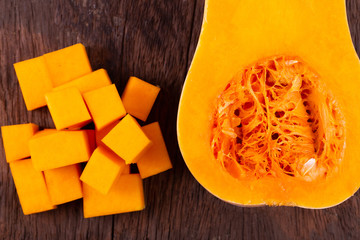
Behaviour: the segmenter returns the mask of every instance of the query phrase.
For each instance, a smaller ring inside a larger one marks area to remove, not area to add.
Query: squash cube
[[[14,64],[15,71],[19,82],[23,97],[28,111],[30,111],[41,107],[46,106],[45,95],[48,92],[52,90],[53,85],[44,60],[43,56],[31,59],[20,62]]]
[[[78,89],[72,87],[61,90],[50,92],[45,95],[46,101],[51,115],[57,130],[61,130],[66,128],[70,128],[81,127],[91,122],[91,117],[88,111],[84,101]]]
[[[83,186],[84,198],[83,196],[84,217],[87,218],[108,215],[128,212],[139,211],[145,209],[145,204],[143,190],[142,180],[139,174],[125,174],[123,175],[119,175],[118,177],[109,191],[106,195],[101,194],[96,190],[84,183]]]
[[[57,131],[56,133],[46,134],[41,134],[43,135],[33,137],[29,142],[30,153],[32,158],[33,163],[36,170],[41,171],[47,170],[75,164],[75,163],[84,162],[88,161],[91,155],[91,149],[88,135],[86,131]]]
[[[85,47],[81,44],[77,44],[52,52],[48,53],[44,55],[46,65],[51,79],[54,87],[56,87],[77,78],[90,73],[92,71],[86,51]]]
[[[72,201],[82,198],[82,188],[80,178],[79,180],[80,174],[80,168],[79,164],[71,165],[59,168],[46,170],[44,172],[45,179],[50,198],[53,205],[58,205]]]
[[[130,77],[124,91],[122,95],[122,100],[124,105],[127,112],[133,116],[145,122],[150,112],[158,94],[160,90],[160,88],[135,77]]]
[[[96,129],[102,129],[107,125],[115,121],[120,119],[126,115],[126,112],[118,92],[114,84],[107,86],[88,92],[83,95],[84,99],[89,110],[95,125]]]
[[[117,176],[121,173],[125,166],[125,162],[114,153],[100,146],[94,151],[81,175],[80,179],[82,181],[98,191],[103,194],[107,194],[109,190],[113,184]]]
[[[71,87],[73,87],[77,88],[80,92],[82,94],[86,92],[90,91],[106,86],[111,85],[111,81],[105,69],[100,69],[95,71],[81,77],[73,80],[57,87],[52,90],[56,91]]]
[[[44,177],[42,172],[34,169],[31,158],[19,161],[11,162],[10,167],[20,202],[24,215],[41,212],[53,209],[55,208],[51,202],[47,189]]]
[[[103,143],[117,154],[123,159],[124,159],[126,164],[135,163],[142,154],[151,146],[151,142],[141,129],[141,128],[134,118],[127,114],[102,140]]]
[[[147,152],[141,156],[137,162],[137,166],[140,174],[143,179],[154,175],[172,168],[172,166],[167,150],[161,131],[160,127],[158,122],[155,122],[142,127],[142,129],[144,132],[153,143]]]
[[[11,162],[17,160],[29,157],[30,156],[30,152],[28,144],[29,141],[34,135],[38,130],[38,125],[30,123],[28,124],[22,124],[6,126],[1,127],[4,149],[5,153],[7,162]]]

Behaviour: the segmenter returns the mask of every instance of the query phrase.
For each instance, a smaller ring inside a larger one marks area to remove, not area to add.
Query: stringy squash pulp
[[[219,97],[215,109],[211,140],[211,146],[214,156],[229,173],[236,178],[241,179],[248,177],[260,178],[266,175],[277,177],[293,176],[308,181],[312,181],[337,171],[343,155],[345,135],[344,120],[334,98],[321,83],[317,75],[313,72],[299,59],[282,57],[275,57],[247,68],[233,78]]]
[[[211,193],[223,200],[239,205],[292,205],[310,208],[323,208],[336,205],[353,195],[360,185],[360,149],[359,145],[360,101],[360,64],[352,44],[346,20],[345,3],[341,0],[304,0],[242,1],[228,0],[220,1],[206,0],[204,19],[198,46],[183,89],[178,116],[178,140],[185,162],[196,179]]]

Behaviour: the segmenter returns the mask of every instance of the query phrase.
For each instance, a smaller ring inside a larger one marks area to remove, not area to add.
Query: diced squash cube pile
[[[149,177],[172,168],[172,167],[158,121],[141,127],[136,118],[145,123],[158,94],[161,89],[135,77],[130,78],[121,97],[104,68],[92,72],[85,48],[81,43],[49,53],[42,56],[14,64],[15,69],[27,109],[30,111],[47,105],[56,128],[39,130],[39,126],[32,123],[5,126],[1,126],[5,155],[10,167],[24,215],[55,209],[57,205],[83,198],[83,209],[85,218],[143,210],[145,206],[142,179]],[[90,122],[94,122],[95,129],[81,129]],[[131,164],[137,164],[139,173],[131,172]]]

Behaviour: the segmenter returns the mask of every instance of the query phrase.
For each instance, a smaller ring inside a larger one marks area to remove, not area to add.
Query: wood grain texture
[[[241,208],[224,203],[210,194],[199,185],[189,172],[179,152],[176,137],[176,122],[177,108],[182,86],[196,46],[201,27],[204,0],[102,0],[84,0],[80,1],[52,0],[0,0],[0,125],[34,122],[44,127],[55,127],[46,108],[27,113],[12,64],[35,56],[80,42],[86,46],[93,69],[106,68],[121,93],[129,76],[134,75],[161,86],[162,90],[149,117],[148,123],[159,119],[174,169],[145,180],[144,185],[147,206],[144,211],[89,219],[82,219],[82,200],[59,206],[56,210],[24,217],[21,210],[14,185],[2,147],[0,151],[0,239],[360,239],[360,202],[359,193],[344,203],[336,207],[324,210],[311,210],[288,207],[275,207]],[[347,0],[349,24],[356,49],[360,52],[360,2],[356,0]]]

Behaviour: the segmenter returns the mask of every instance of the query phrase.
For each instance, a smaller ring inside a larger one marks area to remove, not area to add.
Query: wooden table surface
[[[0,0],[0,125],[4,125],[34,122],[43,127],[54,127],[47,109],[44,108],[30,112],[26,110],[12,64],[33,57],[80,42],[86,46],[93,69],[106,68],[121,93],[130,75],[134,75],[161,86],[162,90],[149,118],[149,122],[159,120],[174,168],[164,173],[145,180],[144,185],[147,205],[145,211],[88,219],[83,219],[82,200],[59,206],[56,210],[28,216],[23,215],[8,165],[5,160],[4,152],[2,146],[0,152],[0,239],[360,239],[360,200],[359,193],[339,206],[323,210],[311,210],[292,207],[269,207],[245,208],[229,205],[217,199],[200,186],[189,172],[182,158],[178,147],[176,135],[176,120],[178,103],[183,83],[196,46],[202,19],[204,0],[84,0],[80,1],[62,0]],[[349,23],[356,48],[360,51],[360,0],[347,0]]]

